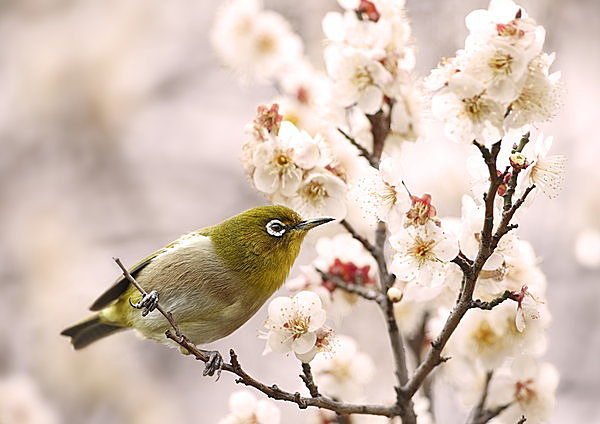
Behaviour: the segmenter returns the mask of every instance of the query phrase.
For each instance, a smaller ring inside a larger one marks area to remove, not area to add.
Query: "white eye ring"
[[[280,221],[276,219],[269,221],[266,226],[266,229],[267,233],[273,236],[277,237],[281,237],[285,233],[286,229],[285,225]]]

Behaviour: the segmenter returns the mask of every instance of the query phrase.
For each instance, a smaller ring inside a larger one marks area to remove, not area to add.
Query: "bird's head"
[[[301,244],[308,231],[318,226],[334,220],[334,218],[324,218],[304,219],[294,211],[284,206],[269,205],[252,208],[222,222],[211,229],[210,235],[220,256],[232,267],[239,271],[259,275],[267,275],[271,273],[278,273],[276,280],[282,275],[280,285],[289,271],[299,252]]]

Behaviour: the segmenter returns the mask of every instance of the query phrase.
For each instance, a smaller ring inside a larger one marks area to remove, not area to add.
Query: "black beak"
[[[321,225],[332,221],[336,219],[334,218],[326,217],[324,218],[315,218],[307,220],[305,220],[301,222],[294,227],[295,229],[307,231],[311,229]]]

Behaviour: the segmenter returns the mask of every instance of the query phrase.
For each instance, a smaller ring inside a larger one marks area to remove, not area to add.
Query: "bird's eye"
[[[269,221],[266,226],[266,229],[267,233],[273,236],[277,237],[281,237],[285,233],[286,229],[285,225],[282,222],[278,220],[274,219],[274,220]]]

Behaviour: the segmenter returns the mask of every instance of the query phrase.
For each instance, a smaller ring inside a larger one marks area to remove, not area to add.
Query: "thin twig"
[[[485,410],[485,405],[487,398],[489,390],[489,386],[493,375],[493,371],[491,370],[486,373],[486,374],[483,388],[481,394],[477,403],[473,409],[469,419],[467,423],[474,423],[479,421],[483,414]]]
[[[378,168],[379,163],[382,155],[386,139],[390,131],[391,119],[390,113],[387,113],[380,109],[378,112],[372,115],[366,115],[371,124],[371,131],[373,138],[373,149],[372,156],[376,164],[374,167]],[[390,103],[390,111],[392,106]]]
[[[309,363],[304,363],[303,361],[302,366],[303,373],[299,376],[305,384],[310,394],[314,398],[319,397],[320,395],[318,388],[314,380],[312,373],[311,367]]]
[[[376,290],[367,288],[363,286],[346,282],[339,277],[326,272],[316,268],[315,269],[321,276],[325,280],[333,282],[337,287],[349,293],[355,294],[360,296],[368,300],[374,301],[381,305],[385,300],[385,295],[384,295]]]
[[[487,409],[483,410],[481,415],[472,421],[467,424],[485,424],[502,413],[505,410],[513,404],[511,403],[507,403],[492,409]]]
[[[516,424],[524,424],[527,420],[528,419],[524,416],[522,416]]]
[[[345,220],[341,220],[340,223],[352,236],[355,239],[360,242],[363,246],[372,256],[376,256],[378,253],[375,246],[369,242],[369,240],[358,233],[352,226],[349,222]]]
[[[485,310],[490,310],[507,300],[510,299],[514,292],[507,290],[502,293],[504,294],[497,297],[490,301],[483,301],[479,299],[472,300],[471,303],[470,308],[477,308]]]
[[[308,407],[316,407],[330,410],[340,414],[366,414],[392,417],[400,415],[400,408],[396,405],[386,406],[382,405],[354,404],[337,401],[322,395],[314,397],[304,397],[298,392],[293,393],[283,390],[276,385],[267,385],[253,378],[242,368],[235,352],[231,348],[230,352],[230,362],[223,364],[222,370],[237,375],[236,383],[255,388],[271,398],[294,403],[301,409],[305,409]],[[178,336],[169,330],[165,333],[167,338],[174,341],[186,350],[198,360],[205,362],[208,358],[198,348],[183,336]]]
[[[113,259],[123,272],[123,276],[139,291],[140,291],[144,297],[148,294],[144,289],[129,272],[125,266],[124,266],[119,258],[113,256]],[[169,323],[173,328],[175,330],[176,334],[181,335],[179,328],[174,319],[171,312],[165,310],[158,302],[156,309],[166,318]]]
[[[340,128],[336,128],[354,147],[358,149],[360,156],[362,156],[368,161],[371,166],[376,167],[378,164],[373,157],[370,152],[359,143],[351,136]]]
[[[479,304],[473,304],[473,295],[476,283],[484,264],[494,251],[501,237],[513,228],[510,222],[516,211],[523,203],[532,188],[528,188],[520,199],[512,205],[511,209],[503,214],[502,219],[494,234],[494,203],[498,188],[503,179],[502,175],[498,176],[496,164],[498,154],[500,150],[501,141],[494,143],[489,149],[474,140],[474,145],[479,149],[488,169],[490,183],[487,192],[484,196],[484,223],[481,233],[479,250],[474,261],[467,267],[462,259],[455,259],[454,262],[461,266],[463,273],[462,287],[457,302],[448,317],[442,329],[433,342],[425,358],[419,365],[406,385],[401,389],[405,397],[410,397],[414,394],[437,365],[443,362],[442,351],[450,337],[467,311]]]
[[[357,405],[333,400],[318,393],[315,384],[311,396],[316,393],[316,397],[303,397],[298,393],[292,393],[279,389],[276,385],[268,386],[253,378],[243,370],[234,351],[230,349],[230,363],[224,363],[221,369],[234,374],[239,377],[235,382],[256,388],[271,398],[296,403],[300,409],[304,409],[310,406],[326,409],[342,414],[366,414],[393,417],[401,415],[401,408],[397,405],[388,406],[380,405]],[[171,314],[158,304],[156,308],[168,321],[175,331],[167,330],[165,336],[176,343],[197,359],[205,363],[209,360],[208,356],[181,333]],[[125,278],[144,295],[148,294],[123,265],[119,258],[113,258],[121,269]]]

